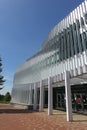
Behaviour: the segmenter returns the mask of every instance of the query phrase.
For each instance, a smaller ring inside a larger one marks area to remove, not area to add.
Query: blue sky
[[[53,27],[66,16],[84,0],[0,0],[0,54],[2,58],[3,67],[3,71],[2,73],[5,77],[6,81],[4,85],[5,86],[3,90],[0,91],[1,94],[5,94],[8,90],[10,93],[13,85],[13,78],[16,68],[21,64],[28,58],[32,56],[34,54],[40,49],[41,45],[49,32],[50,32]]]

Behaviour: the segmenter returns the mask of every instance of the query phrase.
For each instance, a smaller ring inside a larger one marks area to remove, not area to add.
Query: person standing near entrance
[[[76,101],[76,109],[78,112],[81,108],[81,97],[79,96],[77,96]]]

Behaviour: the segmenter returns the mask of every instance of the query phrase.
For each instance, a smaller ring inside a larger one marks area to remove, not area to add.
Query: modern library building
[[[74,111],[76,112],[87,113],[87,0],[83,2],[74,10],[53,28],[49,33],[43,43],[40,49],[35,55],[28,59],[22,64],[18,67],[14,75],[14,78],[12,92],[12,96],[11,103],[15,106],[21,107],[25,109],[29,109],[32,105],[33,110],[39,109],[40,112],[43,111],[44,107],[48,107],[48,115],[52,114],[54,109],[66,110],[67,116],[67,121],[69,121],[73,120],[72,113]]]

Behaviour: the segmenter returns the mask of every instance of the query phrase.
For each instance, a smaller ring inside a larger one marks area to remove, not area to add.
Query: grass
[[[7,104],[10,103],[4,100],[0,100],[0,104]]]

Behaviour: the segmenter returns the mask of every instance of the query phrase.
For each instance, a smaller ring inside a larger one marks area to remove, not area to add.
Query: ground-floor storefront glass
[[[83,84],[85,85],[79,85],[71,86],[71,92],[72,102],[72,106],[73,112],[77,112],[86,113],[87,115],[87,84]],[[62,87],[54,87],[53,90],[53,108],[56,109],[62,110],[66,110],[66,99],[65,92],[65,88],[64,86]],[[44,96],[44,106],[46,107],[48,103],[48,92],[46,88]]]

